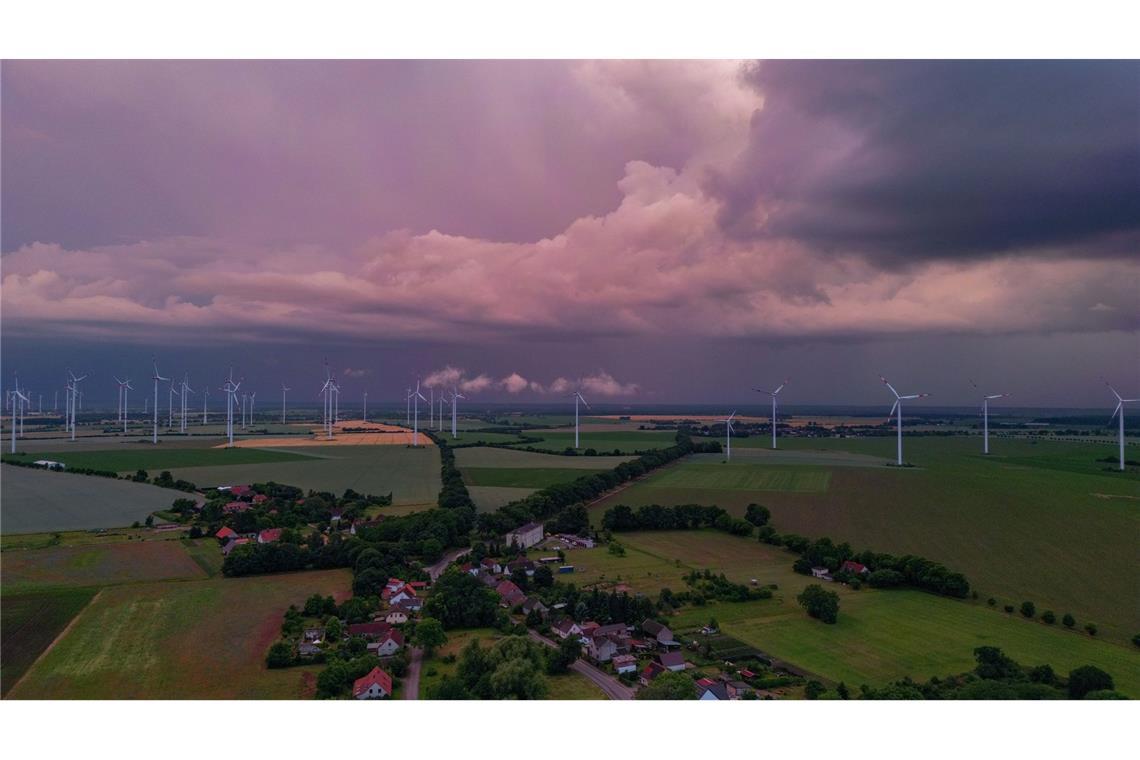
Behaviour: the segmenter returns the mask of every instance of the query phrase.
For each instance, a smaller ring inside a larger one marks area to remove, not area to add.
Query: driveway
[[[470,548],[454,549],[446,553],[441,560],[436,563],[425,568],[432,582],[436,581],[448,566],[457,559],[471,552]]]
[[[582,675],[598,686],[609,699],[618,700],[629,700],[634,698],[635,690],[581,658],[573,662],[570,669]],[[532,630],[528,630],[529,636],[534,640],[553,648],[559,646],[553,641]]]

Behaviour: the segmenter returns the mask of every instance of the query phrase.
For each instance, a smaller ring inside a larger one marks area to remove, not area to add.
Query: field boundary
[[[72,629],[78,620],[102,595],[104,588],[100,588],[89,600],[86,605],[75,614],[67,624],[50,643],[28,667],[18,679],[7,688],[9,694],[33,671],[40,661],[46,657],[55,647]]]

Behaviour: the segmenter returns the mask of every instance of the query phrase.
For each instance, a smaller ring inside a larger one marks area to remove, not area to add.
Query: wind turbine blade
[[[1122,399],[1115,408],[1113,413],[1110,417],[1109,422],[1111,422],[1115,419],[1117,415],[1122,409],[1124,401]]]
[[[1105,379],[1105,384],[1110,390],[1113,394],[1118,400],[1122,400],[1121,396],[1116,390],[1113,386],[1111,386]]]
[[[888,422],[891,416],[895,413],[896,410],[899,405],[899,401],[897,398],[888,415]]]
[[[896,397],[896,399],[900,397],[898,393],[891,384],[887,381],[885,377],[880,376],[882,383],[886,385]]]
[[[772,391],[771,395],[775,396],[777,394],[782,390],[782,388],[786,386],[790,380],[790,378],[788,378],[779,386],[773,391]]]

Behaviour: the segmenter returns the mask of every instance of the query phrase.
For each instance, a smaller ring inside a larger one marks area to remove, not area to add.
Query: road
[[[462,549],[456,549],[446,553],[440,561],[425,568],[425,569],[433,583],[453,561],[471,552],[471,548],[464,548]]]
[[[602,690],[610,700],[630,700],[634,698],[635,690],[623,684],[616,678],[607,674],[583,659],[578,659],[571,666],[571,670],[587,678]],[[553,648],[558,648],[556,643],[532,630],[528,634],[532,639]]]
[[[408,700],[418,700],[420,675],[422,662],[422,649],[417,647],[409,647],[408,651],[409,655],[408,668],[405,676],[402,682],[403,694],[403,699]]]

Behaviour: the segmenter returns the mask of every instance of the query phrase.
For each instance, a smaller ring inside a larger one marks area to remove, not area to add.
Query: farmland
[[[435,446],[415,448],[393,445],[328,447],[315,445],[289,449],[289,453],[297,455],[295,460],[233,465],[176,468],[171,470],[173,477],[189,480],[200,486],[274,481],[296,486],[305,490],[331,491],[338,494],[349,488],[362,493],[385,495],[391,492],[396,505],[435,503],[440,486],[440,457]]]
[[[297,454],[281,451],[241,448],[176,448],[154,447],[149,445],[132,448],[125,447],[103,450],[83,450],[56,452],[51,455],[51,460],[63,462],[68,468],[84,468],[133,474],[138,468],[156,475],[158,471],[191,467],[224,466],[296,461],[305,458]],[[4,454],[4,461],[33,461],[43,457],[30,454]]]
[[[635,452],[668,447],[674,443],[675,433],[671,431],[622,431],[585,429],[581,431],[579,448],[583,451],[592,448],[599,452],[608,454],[617,451],[623,454],[634,454]],[[521,445],[524,448],[528,447],[557,453],[574,446],[574,430],[533,430],[527,432],[528,436],[543,438],[541,442]]]
[[[1073,613],[1081,622],[1096,621],[1103,636],[1122,643],[1140,630],[1140,610],[1131,602],[1137,594],[1136,549],[1140,535],[1140,475],[1106,472],[1096,459],[1113,454],[1108,445],[1001,440],[989,458],[979,455],[977,437],[929,437],[907,440],[906,456],[918,466],[912,469],[862,466],[826,466],[831,475],[826,491],[765,491],[697,486],[685,471],[717,465],[701,456],[655,474],[593,507],[596,521],[605,509],[616,504],[716,504],[740,515],[750,501],[769,506],[776,530],[848,541],[857,549],[919,554],[965,573],[983,599],[992,595],[1001,603],[1035,602],[1038,608]],[[780,443],[790,451],[821,457],[871,457],[885,460],[893,453],[894,439],[786,439]],[[758,470],[794,470],[785,456],[765,463],[770,452],[755,450],[747,461]]]
[[[548,468],[525,467],[521,468],[467,468],[462,471],[465,482],[470,485],[496,487],[537,489],[556,484],[568,482],[602,470],[579,468]]]
[[[468,491],[479,512],[490,512],[507,504],[526,497],[537,490],[532,488],[494,487],[480,486],[468,486]]]
[[[302,698],[310,693],[316,668],[307,667],[268,671],[264,664],[265,652],[278,634],[283,610],[315,593],[347,597],[351,573],[339,570],[232,579],[220,578],[189,582],[162,582],[108,587],[80,614],[66,635],[10,691],[11,698],[81,698],[152,699],[175,698],[236,699]]]
[[[600,578],[625,582],[634,590],[652,594],[664,586],[676,591],[684,589],[682,577],[688,570],[708,568],[724,572],[731,580],[747,583],[754,578],[762,585],[774,583],[778,588],[773,599],[742,603],[718,603],[684,608],[671,624],[678,631],[691,631],[715,616],[723,632],[761,650],[836,682],[879,684],[908,675],[919,679],[969,670],[973,667],[972,650],[979,645],[993,645],[1027,665],[1049,663],[1060,672],[1091,662],[1115,675],[1119,689],[1140,696],[1140,656],[1133,649],[989,609],[984,603],[953,600],[916,591],[854,591],[836,583],[827,586],[841,595],[839,623],[831,627],[807,617],[793,599],[813,579],[791,571],[792,554],[757,542],[706,530],[620,534],[628,556],[603,555],[604,549],[570,552],[567,559],[586,570],[575,579],[580,583]]]
[[[472,447],[457,449],[455,453],[458,467],[462,470],[469,468],[577,468],[590,470],[611,469],[624,461],[628,461],[633,457],[627,456],[560,456],[552,454],[505,448]]]
[[[25,533],[95,529],[123,526],[142,520],[153,511],[168,508],[174,499],[186,496],[180,492],[142,483],[6,465],[0,465],[0,500],[3,504],[3,533]]]
[[[155,541],[127,541],[101,545],[65,546],[31,550],[13,550],[0,553],[0,568],[3,574],[5,594],[46,587],[95,586],[174,579],[201,579],[207,577],[206,571],[193,558],[180,540],[159,540]],[[211,555],[220,555],[215,541],[209,540],[204,546]]]
[[[627,456],[608,456],[574,457],[496,447],[468,447],[455,450],[457,464],[460,468],[472,499],[480,511],[491,511],[513,501],[523,498],[538,489],[554,483],[568,482],[593,472],[610,469],[631,458]]]
[[[13,594],[6,590],[0,598],[0,613],[3,619],[2,634],[0,638],[0,681],[5,695],[72,619],[90,602],[97,589],[77,588]]]
[[[792,468],[762,467],[745,464],[718,464],[692,463],[679,467],[669,468],[651,481],[651,487],[666,489],[678,488],[741,491],[774,491],[805,493],[815,493],[827,491],[831,473],[826,469],[804,467]]]

